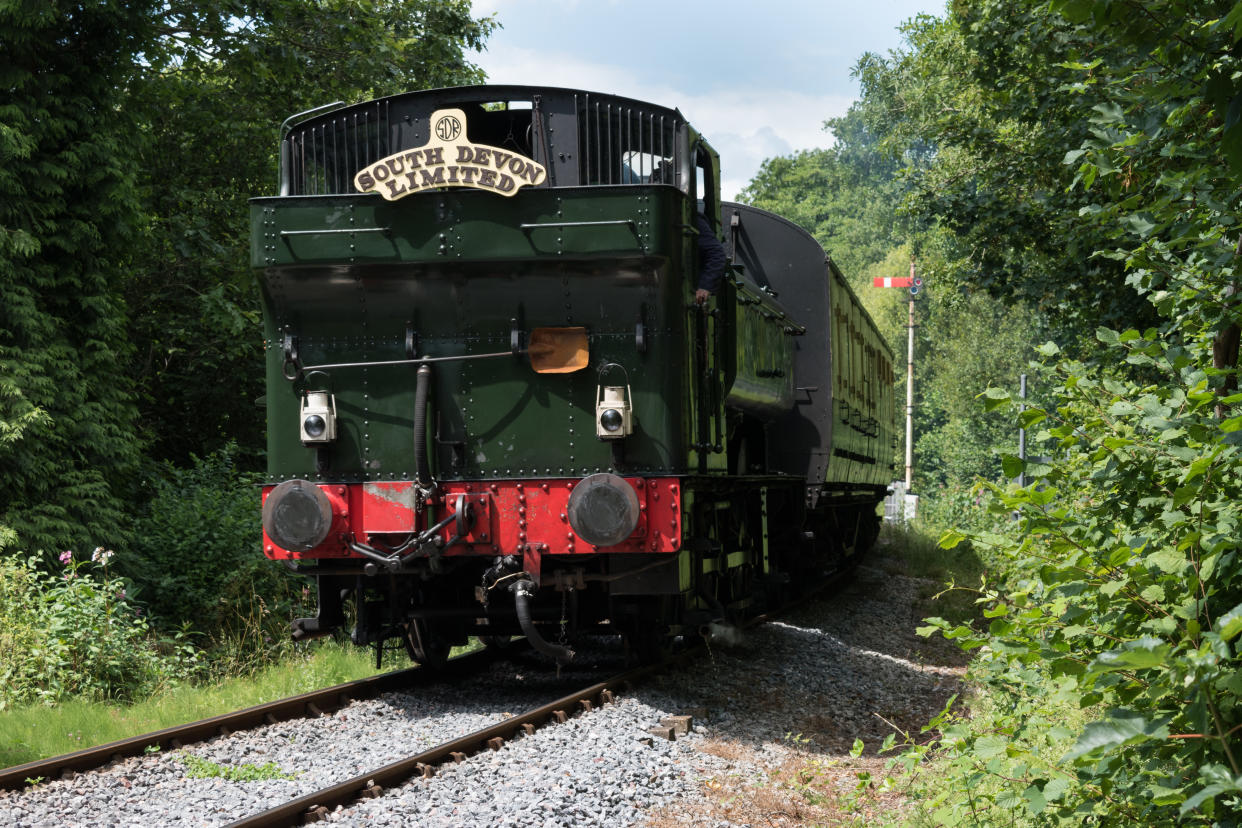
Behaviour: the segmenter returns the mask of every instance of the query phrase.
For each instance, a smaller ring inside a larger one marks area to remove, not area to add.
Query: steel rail
[[[496,652],[480,650],[451,659],[441,671],[430,671],[414,667],[365,678],[185,724],[124,739],[70,753],[34,761],[0,770],[0,789],[15,789],[30,786],[28,780],[58,777],[68,772],[89,770],[101,767],[115,759],[141,755],[150,748],[171,749],[271,723],[318,715],[341,708],[355,700],[371,698],[385,691],[406,688],[445,676],[469,672],[498,657]]]
[[[299,825],[325,817],[335,807],[374,797],[413,778],[433,776],[436,766],[448,761],[460,762],[486,749],[497,750],[517,736],[530,734],[543,725],[568,721],[571,717],[612,701],[616,689],[663,667],[665,662],[631,669],[519,715],[379,768],[230,823],[230,828],[249,828]]]
[[[658,662],[633,668],[532,710],[432,748],[228,824],[228,828],[277,828],[300,825],[325,819],[333,809],[381,796],[384,792],[417,777],[433,777],[436,766],[449,760],[460,762],[487,749],[498,750],[517,736],[530,734],[543,725],[566,722],[571,716],[592,710],[596,704],[611,703],[618,688],[631,684],[650,674],[706,653],[709,647],[698,642]],[[778,608],[747,619],[740,626],[747,628],[764,623],[819,596],[852,577],[852,567],[834,572],[818,584]]]

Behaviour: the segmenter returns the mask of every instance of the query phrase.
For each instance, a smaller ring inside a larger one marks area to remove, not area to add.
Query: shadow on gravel
[[[885,737],[896,730],[916,734],[960,689],[966,657],[948,642],[919,638],[913,630],[922,623],[921,593],[928,583],[865,565],[845,588],[802,607],[783,619],[743,633],[733,647],[714,646],[712,656],[661,680],[660,689],[705,712],[714,737],[759,748],[777,741],[815,753],[847,756],[855,739],[863,739],[866,755],[873,755]]]

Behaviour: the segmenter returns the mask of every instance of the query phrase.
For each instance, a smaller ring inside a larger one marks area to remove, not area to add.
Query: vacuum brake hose
[[[574,652],[569,648],[549,643],[541,636],[531,619],[529,602],[536,588],[532,581],[524,578],[516,581],[510,588],[514,595],[518,620],[523,633],[534,649],[553,658],[560,665],[568,663],[574,656]]]

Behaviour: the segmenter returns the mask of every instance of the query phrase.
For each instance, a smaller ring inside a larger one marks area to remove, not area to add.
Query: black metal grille
[[[646,111],[629,103],[605,97],[582,94],[577,96],[579,158],[582,183],[590,185],[619,185],[645,183],[680,184],[677,179],[681,160],[677,138],[680,122],[665,112]]]
[[[603,186],[660,183],[684,187],[681,177],[685,151],[682,121],[678,112],[625,99],[570,90],[543,90],[526,87],[479,87],[414,93],[352,106],[295,125],[282,140],[280,194],[288,196],[356,193],[352,178],[359,170],[391,154],[423,145],[427,139],[427,120],[436,109],[460,106],[467,114],[468,135],[477,143],[494,143],[531,156],[549,168],[550,175],[542,187],[555,184]],[[503,111],[489,105],[493,101],[531,101],[530,107]]]
[[[358,170],[390,154],[389,101],[381,100],[348,109],[339,114],[294,128],[285,138],[282,145],[282,168],[281,195],[316,195],[354,192],[353,177]]]

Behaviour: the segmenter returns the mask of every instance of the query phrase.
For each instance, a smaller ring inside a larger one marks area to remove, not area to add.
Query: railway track
[[[624,735],[620,744],[652,755],[652,748],[634,748],[635,739],[653,742],[646,728],[660,723],[664,728],[663,739],[655,739],[655,754],[661,751],[667,766],[671,748],[659,748],[659,743],[669,738],[668,728],[686,728],[686,722],[666,721],[668,715],[688,712],[684,706],[665,706],[659,715],[640,702],[625,697],[620,705],[608,705],[626,684],[650,688],[653,683],[642,678],[667,664],[620,672],[600,680],[600,672],[575,677],[584,685],[569,694],[564,693],[565,683],[551,683],[546,663],[527,671],[520,655],[518,662],[502,665],[501,672],[527,673],[529,685],[524,695],[513,696],[505,710],[522,710],[517,698],[531,700],[529,710],[494,721],[497,708],[492,707],[492,722],[465,735],[437,739],[433,747],[374,755],[387,757],[384,762],[340,761],[331,775],[315,774],[317,759],[288,761],[275,756],[285,768],[306,768],[300,784],[294,782],[249,784],[245,800],[195,813],[195,824],[230,822],[237,825],[295,825],[322,818],[357,819],[352,803],[369,814],[392,806],[368,801],[390,791],[395,797],[422,797],[434,785],[442,798],[446,787],[452,789],[448,796],[456,799],[458,789],[470,789],[469,774],[486,773],[489,764],[507,774],[515,763],[572,749],[566,745],[577,740],[589,743],[602,718],[631,715],[623,724]],[[143,787],[202,786],[202,780],[190,779],[185,766],[170,772],[165,766],[161,784],[149,785],[140,778],[146,773],[131,762],[117,763],[102,773],[73,778],[73,771],[110,763],[112,759],[143,754],[151,744],[183,754],[178,748],[204,739],[213,741],[193,753],[231,763],[245,763],[252,748],[229,747],[238,740],[213,738],[262,725],[322,714],[324,732],[318,739],[324,761],[349,751],[335,732],[337,720],[358,719],[361,714],[345,706],[349,700],[377,695],[391,689],[408,690],[424,681],[419,670],[407,670],[271,703],[235,713],[69,755],[5,770],[3,778],[9,787],[21,787],[29,777],[67,775],[72,793],[93,801],[105,787],[115,791],[117,780],[127,788],[132,777],[136,794],[141,780]],[[477,679],[464,686],[447,684],[418,693],[414,699],[437,693],[461,696],[461,710],[483,706],[491,691],[479,688]],[[372,720],[382,728],[395,727],[402,714],[389,711]],[[453,670],[469,673],[471,662],[486,660],[486,654],[454,662]],[[141,765],[170,764],[174,756],[147,756],[137,761]],[[288,732],[276,727],[262,731],[264,740],[282,740]],[[696,648],[688,648],[678,654],[677,665],[690,661]],[[401,789],[405,781],[421,777],[428,781]],[[546,737],[546,732],[571,731],[568,735]],[[633,704],[639,711],[611,712]],[[401,744],[417,746],[420,740],[406,738]],[[560,747],[550,746],[546,739],[560,739]],[[453,822],[464,825],[468,817],[453,817]],[[305,783],[314,781],[323,786],[312,790]],[[616,745],[598,752],[616,752]],[[535,739],[517,738],[538,733]],[[254,753],[267,754],[266,747]],[[150,819],[150,809],[142,814]],[[94,824],[90,819],[78,824]],[[542,727],[550,724],[568,727]]]
[[[384,791],[418,777],[428,778],[434,775],[438,766],[448,762],[463,762],[475,754],[488,750],[500,750],[507,742],[525,735],[533,735],[539,727],[567,722],[571,718],[613,702],[618,689],[659,669],[663,665],[649,665],[625,671],[491,726],[290,801],[231,823],[231,828],[272,828],[305,824],[323,819],[335,808],[382,795]],[[674,730],[687,728],[688,721],[676,721],[663,726],[670,731],[664,738],[670,738]]]
[[[590,713],[594,708],[613,703],[620,690],[674,664],[701,656],[709,650],[704,643],[697,643],[680,651],[675,658],[626,670],[557,699],[496,724],[274,807],[230,823],[230,828],[277,828],[311,823],[326,819],[333,810],[382,796],[384,792],[418,777],[431,778],[439,765],[463,762],[479,752],[501,750],[509,741],[533,734],[541,727],[567,723],[573,716]],[[648,730],[655,736],[669,741],[693,728],[692,715],[678,715],[665,718]],[[814,590],[774,612],[757,616],[744,623],[743,628],[763,623],[848,578],[850,573],[841,573]]]
[[[497,655],[491,650],[479,650],[452,659],[439,674],[433,674],[416,667],[386,673],[254,706],[237,711],[61,755],[34,761],[0,770],[0,789],[18,789],[31,786],[32,780],[59,778],[72,773],[96,769],[116,760],[139,755],[155,750],[174,750],[213,738],[298,718],[320,716],[337,710],[357,700],[373,698],[384,692],[411,689],[426,681],[466,675],[495,660]]]

